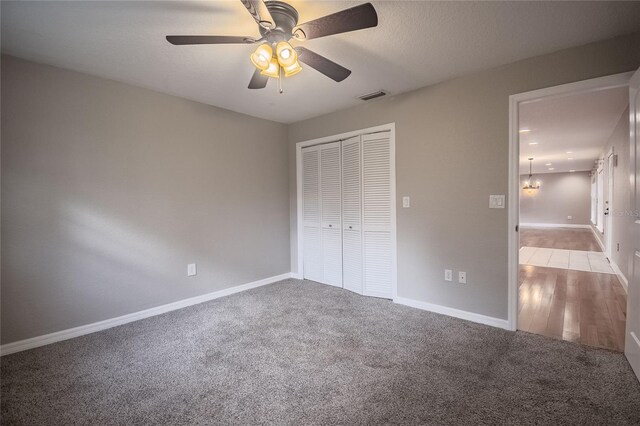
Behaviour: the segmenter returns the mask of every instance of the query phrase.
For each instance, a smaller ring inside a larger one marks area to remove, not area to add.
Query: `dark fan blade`
[[[261,74],[260,70],[256,69],[249,84],[248,88],[251,89],[261,89],[266,87],[269,77]]]
[[[303,47],[296,47],[295,49],[298,54],[298,59],[302,62],[317,70],[318,71],[337,82],[340,82],[347,78],[351,73],[351,71],[332,61],[318,54]]]
[[[373,27],[377,26],[378,22],[377,12],[370,2],[362,5],[341,11],[297,26],[294,31],[294,35],[299,39],[311,39]]]
[[[187,45],[210,44],[248,44],[255,43],[255,39],[250,37],[234,36],[219,36],[197,35],[170,35],[165,37],[171,44],[178,45]]]
[[[271,29],[275,28],[275,22],[263,0],[240,0],[257,23],[264,28]]]

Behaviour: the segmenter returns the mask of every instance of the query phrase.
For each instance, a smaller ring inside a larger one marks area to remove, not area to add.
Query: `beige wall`
[[[534,175],[533,179],[541,182],[541,189],[531,192],[520,190],[520,224],[536,223],[590,225],[590,190],[591,180],[589,172],[576,172],[574,173],[549,173]],[[528,175],[520,175],[520,183],[526,182]],[[572,215],[572,219],[567,218]]]
[[[507,194],[508,178],[508,95],[636,69],[640,66],[640,33],[525,60],[421,89],[289,125],[289,164],[292,265],[294,272],[297,267],[295,156],[295,142],[303,141],[392,122],[396,122],[396,158],[398,203],[404,195],[412,196],[412,207],[408,209],[397,208],[398,248],[398,296],[405,297],[504,319],[507,319],[507,210],[488,209],[489,194]],[[445,268],[467,271],[467,285],[444,282],[442,274]]]
[[[108,80],[2,56],[2,294],[1,315],[3,344],[122,315],[283,273],[289,271],[289,225],[286,126]],[[193,261],[198,264],[198,276],[186,278],[186,266]]]

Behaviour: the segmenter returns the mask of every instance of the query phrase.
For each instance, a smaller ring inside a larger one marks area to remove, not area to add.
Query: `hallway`
[[[525,331],[550,337],[618,351],[623,351],[624,342],[626,311],[626,293],[615,274],[591,272],[576,270],[528,265],[520,265],[519,280],[518,329]],[[522,228],[520,234],[520,246],[600,252],[600,248],[592,232],[587,229],[559,228]]]

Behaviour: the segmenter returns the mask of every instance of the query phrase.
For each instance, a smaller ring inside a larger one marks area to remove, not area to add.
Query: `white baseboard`
[[[565,224],[543,223],[520,223],[520,227],[524,227],[545,228],[573,228],[592,229],[590,225],[586,224]]]
[[[277,282],[286,279],[291,278],[292,273],[286,273],[280,275],[228,288],[214,292],[178,301],[122,316],[64,330],[15,342],[10,343],[0,346],[0,356],[6,355],[89,334],[135,321],[198,304],[233,294]]]
[[[407,298],[397,297],[393,300],[396,303],[436,313],[458,318],[495,327],[510,330],[510,328],[508,320],[496,318],[444,306],[429,303]]]
[[[595,227],[591,225],[590,228],[595,238],[603,253],[606,253],[606,250],[603,242],[599,233]]]
[[[610,260],[610,265],[616,274],[623,288],[628,295],[628,281],[624,274],[616,263],[612,260]]]

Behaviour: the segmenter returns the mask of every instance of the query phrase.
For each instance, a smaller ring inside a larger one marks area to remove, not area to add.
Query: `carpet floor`
[[[362,297],[340,289],[305,281],[288,280],[104,331],[1,358],[1,424],[37,425],[260,424],[298,425],[303,424],[398,424],[549,425],[640,424],[640,385],[622,354],[524,333],[511,332],[398,305],[386,300]]]

